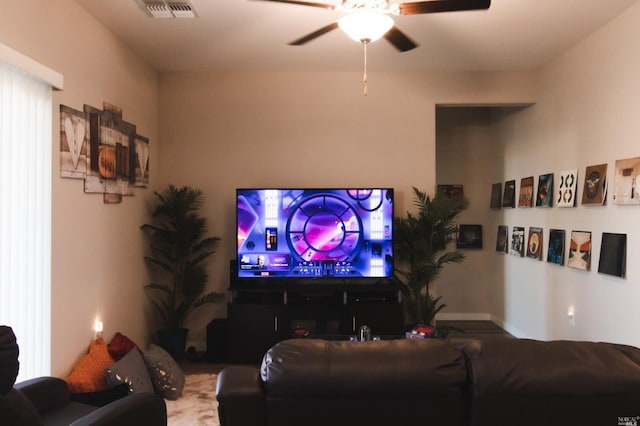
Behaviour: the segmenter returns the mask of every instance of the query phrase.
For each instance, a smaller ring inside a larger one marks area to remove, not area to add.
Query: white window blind
[[[7,64],[0,62],[0,324],[11,326],[16,334],[20,350],[20,370],[18,381],[49,374],[51,369],[50,338],[51,226],[52,86]]]

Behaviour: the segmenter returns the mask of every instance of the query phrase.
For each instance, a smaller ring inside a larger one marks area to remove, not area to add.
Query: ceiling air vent
[[[164,0],[166,1],[139,0],[139,2],[146,11],[148,15],[154,18],[194,18],[197,16],[194,7],[187,1],[178,1]]]

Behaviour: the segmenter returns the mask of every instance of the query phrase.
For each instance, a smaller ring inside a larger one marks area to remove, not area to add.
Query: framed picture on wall
[[[571,236],[570,247],[567,265],[572,268],[589,271],[591,263],[591,232],[585,231],[572,231]]]
[[[623,205],[640,205],[640,157],[636,157],[622,160],[617,160],[615,166],[615,189],[612,197],[614,204]]]
[[[603,233],[602,236],[601,247],[599,261],[598,272],[601,273],[624,278],[626,274],[626,250],[627,234]]]
[[[496,247],[496,251],[502,253],[508,253],[509,246],[508,241],[508,226],[503,225],[499,225],[497,231]]]
[[[578,176],[577,169],[562,171],[558,175],[558,190],[556,193],[556,205],[559,207],[576,207],[577,191],[577,184]]]
[[[538,182],[538,188],[536,200],[536,207],[551,207],[552,205],[554,189],[553,188],[553,173],[547,173],[549,174],[540,175]]]
[[[457,248],[462,249],[481,249],[483,244],[482,225],[470,225],[462,224],[458,226]]]
[[[582,202],[583,205],[604,205],[606,201],[607,183],[607,164],[600,164],[600,165],[587,166],[585,173],[585,179],[583,191]]]
[[[502,184],[503,183],[499,182],[498,183],[494,183],[492,186],[491,192],[490,207],[492,209],[500,209],[501,205],[502,197]]]
[[[515,180],[510,180],[505,182],[505,184],[502,203],[502,207],[506,207],[513,208],[515,207],[515,195],[516,185]]]
[[[518,207],[532,207],[533,203],[534,185],[534,180],[533,176],[529,177],[523,178],[521,180],[520,190],[519,194]]]
[[[525,227],[513,227],[510,251],[510,254],[521,257],[524,257],[525,231]]]
[[[543,236],[543,232],[542,228],[538,227],[529,227],[529,233],[527,243],[527,257],[536,259],[541,260],[542,258]]]
[[[549,232],[549,240],[547,256],[547,262],[552,263],[559,265],[564,265],[564,257],[565,235],[565,231],[557,229],[551,229]]]

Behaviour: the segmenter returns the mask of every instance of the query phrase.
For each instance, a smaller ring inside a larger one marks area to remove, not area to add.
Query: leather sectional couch
[[[333,341],[305,339],[287,340],[276,345],[267,352],[261,366],[233,366],[225,368],[218,377],[217,396],[221,426],[326,426],[445,425],[449,426],[552,425],[565,426],[570,424],[595,426],[629,424],[640,419],[640,350],[634,347],[605,343],[558,341],[546,342],[522,339],[491,338],[473,341],[459,348],[440,339],[417,339],[359,342]]]
[[[71,400],[67,383],[62,379],[51,377],[41,377],[25,381],[14,385],[19,369],[19,350],[15,335],[10,327],[0,325],[0,425],[15,426],[59,425],[128,426],[148,425],[153,426],[166,426],[167,422],[166,405],[162,396],[152,393],[141,392],[128,395],[102,406],[93,405]]]

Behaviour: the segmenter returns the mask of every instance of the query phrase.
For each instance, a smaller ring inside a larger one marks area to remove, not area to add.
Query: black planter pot
[[[185,352],[187,335],[189,330],[185,328],[179,328],[177,329],[162,329],[157,331],[158,341],[158,345],[164,349],[177,361],[178,361],[184,358]]]

